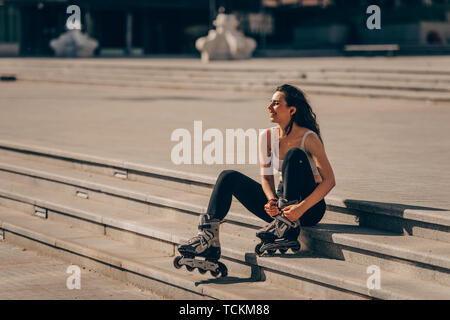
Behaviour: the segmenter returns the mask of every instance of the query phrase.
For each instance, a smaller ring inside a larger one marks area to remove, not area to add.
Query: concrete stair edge
[[[172,199],[168,199],[155,196],[150,193],[146,192],[131,191],[115,186],[112,187],[103,183],[99,183],[90,181],[85,181],[79,178],[73,178],[66,176],[60,176],[57,174],[49,174],[46,172],[39,171],[22,167],[16,167],[13,165],[3,165],[0,161],[0,168],[14,170],[20,175],[27,173],[34,177],[48,179],[53,179],[54,182],[66,184],[77,187],[81,185],[82,187],[102,193],[125,198],[129,198],[154,204],[183,211],[192,212],[196,214],[201,214],[206,212],[206,206],[186,203],[186,201],[180,201]],[[255,217],[248,215],[244,215],[231,211],[226,220],[233,223],[239,223],[255,227],[261,227],[265,224]],[[100,177],[105,177],[105,179],[112,179],[102,175],[97,175]],[[425,236],[424,239],[432,239],[434,238]],[[178,192],[189,193],[186,191],[179,190]],[[119,178],[116,183],[120,183]],[[443,237],[441,240],[446,241]]]
[[[115,196],[124,197],[168,207],[184,211],[188,211],[201,214],[206,212],[206,206],[191,204],[185,202],[153,195],[150,193],[143,193],[135,191],[131,191],[118,187],[113,187],[100,183],[82,180],[57,174],[48,174],[47,172],[11,165],[7,165],[0,162],[0,169],[5,170],[19,174],[26,174],[34,177],[46,179],[65,184],[76,186],[80,186],[87,189],[95,191],[114,195]],[[238,213],[231,211],[226,219],[228,221],[242,223],[258,227],[262,227],[263,223],[255,217]],[[179,190],[178,192],[187,192],[185,191]]]
[[[288,75],[281,73],[277,74],[278,80],[272,75],[271,80],[267,80],[264,74],[257,78],[246,78],[242,77],[236,78],[230,78],[221,76],[220,74],[213,77],[206,77],[181,74],[172,74],[168,75],[164,73],[158,74],[153,73],[149,74],[136,74],[124,73],[116,74],[115,79],[139,82],[146,81],[171,82],[183,83],[187,81],[201,85],[202,84],[234,85],[238,79],[240,82],[236,84],[244,87],[248,86],[259,85],[275,87],[282,81],[302,86],[323,87],[358,88],[371,89],[394,90],[417,91],[440,92],[446,92],[450,91],[447,86],[443,85],[438,86],[434,85],[425,86],[420,86],[421,82],[412,83],[411,81],[395,81],[375,79],[353,79],[343,78],[311,77],[301,78],[299,72],[294,71],[292,75]],[[96,76],[95,80],[104,80],[110,77],[108,70],[104,73],[96,71],[90,74]],[[92,69],[78,69],[73,70],[92,80],[94,78],[88,76]],[[26,75],[21,79],[36,79],[34,76]],[[47,80],[52,77],[52,73],[46,72]],[[77,76],[72,72],[72,80]],[[39,76],[43,76],[41,71]],[[56,70],[54,74],[58,74]]]
[[[172,285],[184,288],[190,291],[194,289],[194,292],[204,294],[206,286],[200,286],[196,283],[188,281],[182,277],[174,277],[172,272],[167,273],[165,270],[140,264],[125,258],[112,255],[107,252],[100,250],[100,251],[73,243],[70,238],[67,239],[46,235],[42,232],[29,227],[20,226],[20,224],[0,220],[0,227],[4,230],[26,238],[64,250],[68,251],[112,265],[123,269],[153,277],[159,281],[167,282]],[[384,274],[384,278],[388,278],[388,282],[395,282],[391,285],[394,291],[382,288],[378,289],[368,289],[363,283],[357,283],[353,280],[348,280],[337,277],[328,280],[328,284],[340,288],[346,287],[348,291],[355,292],[359,291],[362,294],[369,297],[383,299],[436,299],[437,296],[441,299],[450,299],[450,291],[440,286],[433,285],[422,281],[417,281],[422,288],[421,292],[435,293],[435,296],[417,295],[408,290],[400,291],[399,283],[407,284],[412,281],[400,277]],[[297,270],[296,274],[301,277],[308,274],[307,278],[316,282],[320,274],[315,270],[303,270],[293,266],[292,270]],[[280,260],[271,262],[269,258],[260,265],[280,265]],[[223,290],[213,288],[205,291],[208,294],[214,293],[219,295]],[[225,299],[245,298],[241,294],[239,298],[236,294],[225,295]],[[49,222],[54,225],[58,225],[58,230],[67,234],[68,230],[61,229],[62,223]],[[81,237],[73,237],[74,241],[90,235],[83,230]],[[142,268],[147,268],[147,273],[142,273]],[[48,221],[38,222],[43,225],[49,223]],[[349,264],[343,264],[344,268],[348,269]],[[267,283],[267,288],[274,285],[271,283]],[[35,229],[44,230],[42,226]],[[92,239],[99,237],[94,235]],[[33,219],[31,216],[26,219]],[[70,228],[72,231],[77,228]],[[33,218],[36,220],[40,218]],[[140,270],[133,270],[135,268]]]
[[[332,243],[337,243],[358,247],[364,250],[382,253],[403,259],[405,259],[430,264],[437,263],[439,267],[448,268],[448,261],[440,259],[440,257],[433,257],[427,255],[423,257],[419,254],[415,252],[406,251],[398,248],[384,247],[378,244],[361,242],[356,236],[338,235],[333,235],[333,239]],[[137,197],[140,201],[144,200],[153,203],[158,203],[166,206],[189,211],[193,211],[195,213],[203,213],[206,209],[205,207],[194,205],[189,205],[185,206],[183,202],[162,199],[162,201],[157,197],[145,194],[139,195],[135,192],[127,192],[126,197],[131,195]],[[97,183],[92,187],[96,188],[102,192],[120,192],[120,188],[114,187],[113,188]],[[77,181],[70,180],[70,178],[64,177],[60,180],[64,183],[76,183]],[[312,228],[310,232],[314,234],[315,229],[320,236],[320,229]],[[83,187],[91,188],[90,184],[86,182]],[[233,213],[230,213],[230,217],[229,221],[233,221]],[[21,172],[30,170],[26,168],[21,168]],[[245,221],[250,225],[256,221]],[[36,170],[31,170],[32,175],[36,173]],[[247,218],[241,215],[241,219],[247,220]],[[52,175],[51,178],[57,179],[56,175]],[[427,241],[431,243],[431,239]]]
[[[308,228],[304,228],[307,237],[320,240],[331,243],[348,247],[352,249],[358,249],[370,253],[374,253],[408,261],[415,263],[420,263],[434,267],[450,270],[450,256],[446,257],[435,254],[429,252],[425,253],[412,250],[407,248],[403,248],[395,244],[391,245],[381,242],[370,241],[364,240],[359,237],[351,233],[343,234],[338,232],[330,234],[326,228],[321,228],[320,224],[315,227]],[[426,240],[428,243],[438,243],[450,246],[449,244],[433,240]],[[369,231],[368,234],[370,234],[370,229],[358,227],[358,230],[364,229]],[[405,236],[401,236],[403,237],[419,239],[416,237]],[[423,244],[424,239],[420,239]],[[375,232],[371,234],[377,234]]]
[[[49,200],[44,200],[19,194],[16,192],[9,192],[0,188],[0,196],[25,202],[36,206],[43,207],[60,212],[64,212],[75,216],[95,222],[105,224],[109,224],[115,227],[123,228],[135,232],[140,232],[147,236],[156,237],[166,241],[173,241],[178,244],[187,239],[181,238],[177,240],[171,237],[162,237],[160,233],[156,230],[148,230],[145,233],[146,228],[141,228],[140,226],[131,224],[127,221],[123,222],[119,221],[115,218],[103,217],[102,215],[89,212],[73,207],[68,207]],[[363,242],[356,236],[341,234],[339,232],[332,234],[332,243],[345,245],[367,251],[371,252],[375,252],[403,259],[415,261],[450,269],[450,262],[446,260],[442,260],[439,256],[423,256],[414,252],[406,251],[404,252],[400,249],[390,246],[386,247],[381,244],[369,242]],[[326,234],[325,236],[322,234],[327,233],[327,229],[323,229],[319,227],[304,228],[307,234],[311,235],[311,237],[321,239],[325,241],[331,241]],[[253,221],[246,221],[247,217],[243,215],[240,215],[242,219],[240,222],[244,221],[250,226]],[[368,233],[377,234],[374,230],[367,229]],[[235,222],[232,215],[228,221]],[[355,229],[362,230],[367,228],[355,227]],[[383,232],[384,234],[395,235],[391,233]],[[426,241],[433,242],[430,240],[421,240]],[[262,222],[258,225],[263,226]]]
[[[70,159],[99,165],[116,167],[116,168],[135,171],[158,176],[162,179],[167,178],[174,179],[178,179],[180,183],[197,183],[209,187],[213,187],[215,183],[216,178],[208,176],[176,170],[142,164],[116,159],[110,159],[103,157],[61,150],[61,149],[45,147],[3,140],[0,140],[0,148],[12,150],[19,152],[31,152],[48,157],[56,157],[70,160]],[[422,222],[450,226],[450,210],[435,210],[413,209],[409,208],[403,209],[398,206],[391,204],[356,201],[333,196],[325,196],[326,205],[349,211],[355,210],[378,214],[390,215]]]
[[[0,187],[0,196],[34,205],[70,215],[74,217],[110,226],[172,243],[177,245],[188,239],[188,237],[166,232],[150,226],[142,226],[126,219],[121,219],[117,217],[108,217],[101,214],[80,209],[48,200],[41,199],[3,190]],[[361,241],[357,235],[336,233],[328,234],[326,228],[319,225],[314,227],[304,227],[303,231],[308,237],[315,238],[339,245],[344,245],[352,248],[384,255],[387,257],[393,257],[409,261],[423,263],[430,266],[434,266],[442,268],[450,268],[450,260],[439,256],[421,253],[399,247],[371,241]],[[224,247],[223,253],[235,259],[239,259],[245,261],[245,254],[239,251]],[[374,235],[378,232],[367,229]],[[395,235],[391,233],[382,232],[384,234]],[[426,241],[433,243],[432,239]],[[109,205],[104,204],[105,208]],[[354,227],[360,229],[360,227]]]
[[[215,64],[202,65],[198,59],[191,60],[199,63],[198,65],[190,66],[185,63],[174,65],[172,61],[168,62],[159,60],[145,65],[139,62],[127,61],[127,66],[123,63],[119,66],[106,60],[92,59],[83,59],[82,61],[75,59],[58,59],[52,58],[51,60],[45,59],[22,60],[9,59],[5,58],[4,61],[9,65],[21,67],[26,63],[28,67],[33,66],[41,67],[45,64],[49,67],[58,67],[63,66],[67,68],[83,66],[89,68],[95,66],[108,69],[112,68],[119,69],[140,69],[179,70],[207,71],[242,72],[275,72],[280,71],[280,68],[264,68],[259,65],[236,65],[232,67]],[[328,71],[351,72],[370,72],[393,73],[420,74],[441,74],[450,75],[450,71],[434,68],[427,66],[411,70],[411,65],[410,63],[388,69],[384,66],[378,67],[375,66],[367,67],[367,65],[354,65],[349,59],[347,63],[340,66],[332,65],[310,66],[306,68],[304,65],[298,66],[294,66],[295,70],[302,71],[316,71],[321,72]],[[290,65],[287,67],[282,66],[281,71],[292,71],[293,66]],[[342,62],[347,59],[341,59]]]
[[[114,218],[105,219],[99,218],[95,221],[102,221],[102,223],[109,224],[116,227],[123,228],[128,228],[130,231],[140,233],[163,240],[178,244],[187,239],[187,238],[168,233],[158,230],[151,230],[147,227],[137,227],[129,229],[131,225],[127,223],[116,222]],[[318,281],[326,281],[327,284],[340,285],[337,279],[333,277],[327,277],[324,275],[314,276],[314,272],[309,271],[309,273],[302,270],[296,269],[292,266],[278,265],[276,261],[271,261],[267,259],[257,259],[257,265],[271,269],[277,269],[284,270],[284,272],[291,270],[295,275],[304,277],[307,279]],[[223,253],[231,258],[241,260],[247,262],[246,254],[233,249],[224,248]],[[51,208],[60,210],[65,208],[54,205]],[[75,210],[73,207],[69,213],[76,215]],[[39,203],[39,200],[34,200],[34,203],[45,204],[45,202]],[[361,293],[362,288],[360,284],[358,293]],[[87,218],[85,215],[83,218]],[[357,290],[354,287],[353,290]]]
[[[362,85],[361,81],[357,81],[353,84],[346,85],[340,81],[333,83],[325,83],[329,80],[323,80],[326,82],[314,83],[301,83],[307,88],[310,93],[350,96],[377,97],[382,97],[396,99],[421,100],[426,100],[439,102],[442,101],[450,101],[450,96],[446,95],[432,94],[447,91],[445,86],[438,90],[432,87],[428,90],[418,86],[410,88],[403,86],[399,86],[394,83],[394,87],[388,85],[380,86],[379,80],[372,84]],[[64,73],[59,72],[56,77],[52,76],[48,77],[40,71],[39,75],[35,76],[26,73],[19,76],[19,80],[36,81],[42,81],[95,84],[108,85],[118,85],[117,79],[110,82],[108,78],[101,80],[96,80],[83,78],[83,80],[77,80],[72,78],[68,79],[64,78]],[[208,86],[209,82],[192,87],[185,80],[181,85],[174,85],[173,81],[166,81],[166,82],[154,80],[150,87],[189,89],[187,88],[217,89],[217,85],[212,86]],[[230,88],[233,90],[271,91],[275,84],[271,84],[269,88],[265,82],[260,80],[250,81],[264,84],[261,86],[257,86],[245,84],[241,84]],[[120,84],[130,86],[129,80]],[[132,86],[142,86],[141,82],[132,84]],[[343,86],[338,90],[334,90],[336,85]],[[419,92],[428,92],[428,94],[416,94]],[[320,71],[321,68],[309,71]],[[385,91],[391,91],[388,95]],[[364,88],[369,91],[360,90]]]
[[[221,285],[216,285],[213,280],[212,284],[202,284],[203,278],[199,275],[195,275],[197,281],[192,281],[192,274],[186,272],[186,277],[175,274],[175,269],[171,270],[173,257],[157,256],[155,257],[151,256],[147,257],[145,252],[141,250],[141,255],[137,254],[135,258],[112,254],[109,248],[105,250],[96,247],[95,239],[100,239],[105,242],[115,243],[119,244],[119,241],[85,231],[77,228],[69,227],[62,223],[51,221],[39,221],[39,218],[28,217],[22,213],[25,217],[20,218],[34,219],[34,225],[49,225],[57,226],[61,233],[70,234],[77,233],[77,236],[54,236],[45,234],[45,227],[27,226],[21,225],[20,222],[6,221],[4,215],[0,222],[1,229],[29,239],[52,247],[95,260],[114,267],[120,269],[149,277],[161,282],[204,296],[217,299],[255,299],[255,290],[254,285],[273,291],[273,287],[278,288],[276,291],[280,292],[280,299],[287,299],[288,296],[284,294],[282,290],[273,284],[266,283],[255,280],[246,283],[251,294],[246,293],[242,288],[238,290]],[[165,263],[163,269],[148,260],[153,258],[164,259]],[[88,240],[92,239],[91,246],[81,245],[75,241],[81,239]],[[293,299],[306,298],[297,292],[293,295]],[[120,244],[125,247],[129,247],[133,251],[133,246]],[[145,264],[139,261],[140,258],[145,258]],[[2,214],[0,211],[0,218]]]
[[[337,91],[335,86],[323,84],[317,85],[306,84],[303,88],[310,94],[318,94],[344,96],[350,96],[376,98],[413,100],[439,102],[446,102],[450,101],[450,93],[439,91],[420,91],[391,88],[386,87],[381,89],[372,87],[368,88],[354,87],[349,86],[340,88]],[[42,81],[62,83],[94,85],[125,86],[129,87],[150,88],[189,90],[217,90],[218,86],[209,83],[197,84],[193,84],[186,82],[181,82],[177,84],[173,82],[165,82],[149,80],[145,83],[133,83],[117,80],[103,80],[85,79],[81,80],[64,78],[52,79],[44,79],[40,77],[23,76],[18,80],[27,81],[33,81],[37,82]],[[231,91],[269,92],[273,90],[273,86],[265,85],[258,85],[244,86],[238,84],[225,89]],[[224,89],[220,89],[222,92]]]
[[[420,85],[422,83],[430,84],[427,88],[432,89],[431,84],[440,84],[445,88],[444,84],[450,81],[450,75],[428,74],[423,74],[418,77],[417,74],[405,74],[379,73],[359,71],[343,72],[328,70],[283,70],[285,71],[270,72],[273,80],[279,82],[283,80],[286,82],[295,81],[300,79],[304,80],[333,81],[379,81],[393,84],[398,83]],[[249,75],[249,72],[232,72],[214,71],[213,76],[209,72],[194,70],[180,72],[177,68],[170,71],[155,69],[151,70],[141,69],[136,69],[131,75],[129,69],[117,69],[115,73],[116,77],[129,77],[132,79],[145,79],[144,77],[150,78],[163,75],[175,80],[198,79],[207,79],[216,80],[220,79],[245,81],[249,83],[252,82],[270,83],[267,79],[267,71]],[[5,68],[10,74],[19,74],[22,72],[29,72],[30,68],[15,68],[9,65],[9,69]],[[92,68],[82,66],[73,70],[71,73],[77,72],[85,74],[91,72]],[[96,68],[95,75],[110,75],[111,69]],[[46,74],[56,74],[57,70],[50,70],[46,69]],[[30,71],[42,73],[42,68],[39,69]],[[427,89],[419,86],[419,90]]]

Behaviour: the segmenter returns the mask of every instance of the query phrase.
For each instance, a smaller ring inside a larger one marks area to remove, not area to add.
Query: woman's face
[[[282,92],[276,91],[272,97],[271,101],[268,107],[269,114],[271,122],[277,123],[283,126],[287,125],[291,119],[291,115],[295,114],[296,108],[294,107],[288,107],[284,97],[286,95]]]

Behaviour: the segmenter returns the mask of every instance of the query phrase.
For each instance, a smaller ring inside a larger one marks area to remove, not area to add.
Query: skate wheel
[[[186,269],[190,272],[191,272],[196,268],[186,265]]]
[[[289,249],[279,249],[279,251],[281,254],[285,254],[288,250]]]
[[[267,251],[269,255],[274,255],[276,251],[277,250],[272,249],[270,249],[268,250]]]
[[[295,254],[299,253],[301,248],[300,244],[296,245],[296,246],[291,248],[291,251]]]
[[[211,275],[215,277],[218,277],[220,273],[220,270],[218,269],[214,271],[212,270],[210,271]]]
[[[198,270],[200,274],[204,274],[208,271],[204,269],[199,268],[201,269],[198,269]]]
[[[228,271],[226,266],[222,263],[219,262],[219,270],[221,274],[221,277],[226,277],[228,275]]]
[[[182,266],[179,262],[182,258],[183,257],[179,256],[175,258],[173,262],[173,264],[176,269],[180,269]]]
[[[260,243],[256,245],[255,249],[255,253],[259,256],[260,256],[265,252],[261,251],[262,243]]]

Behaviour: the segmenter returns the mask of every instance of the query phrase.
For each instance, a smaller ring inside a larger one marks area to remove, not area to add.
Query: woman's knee
[[[324,215],[326,211],[326,204],[323,198],[321,201],[320,201],[306,212],[305,213],[300,219],[300,222],[301,226],[314,226],[318,224],[320,222]]]
[[[219,182],[231,182],[235,180],[241,173],[235,170],[223,170],[219,175],[216,183]]]

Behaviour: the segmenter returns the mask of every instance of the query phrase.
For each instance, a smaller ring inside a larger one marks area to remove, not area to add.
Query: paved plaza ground
[[[84,268],[80,268],[80,285],[79,289],[68,289],[67,284],[67,279],[74,273],[67,273],[68,268],[72,264],[53,258],[47,257],[25,249],[4,242],[0,242],[0,300],[121,300],[126,300],[161,299],[161,297],[147,290],[143,290],[129,284],[103,276],[102,275]],[[69,281],[69,286],[76,283]]]
[[[258,180],[258,165],[175,165],[171,160],[171,150],[177,144],[169,139],[176,128],[187,128],[192,134],[195,119],[203,121],[203,129],[216,128],[225,133],[225,128],[263,128],[271,126],[266,107],[272,93],[157,89],[48,82],[18,81],[9,83],[0,83],[0,139],[119,159],[127,160],[149,165],[198,173],[214,177],[224,168],[240,170]],[[391,203],[429,208],[450,209],[450,126],[450,103],[409,100],[310,94],[309,98],[318,118],[327,153],[336,177],[337,184],[330,194],[346,199]],[[448,69],[448,60],[441,57],[422,64],[421,68]],[[405,58],[396,64],[405,69],[415,59]],[[392,68],[393,62],[385,58],[386,63],[377,67]],[[328,62],[322,58],[321,63],[328,65],[336,61],[332,59]],[[364,60],[356,59],[357,64],[363,64]],[[351,60],[346,60],[346,65],[351,65]]]

